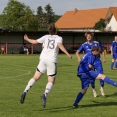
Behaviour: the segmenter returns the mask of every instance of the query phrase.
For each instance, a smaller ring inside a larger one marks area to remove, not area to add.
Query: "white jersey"
[[[59,48],[57,44],[58,43],[62,43],[62,37],[61,37],[57,35],[46,35],[42,37],[38,39],[37,38],[38,43],[42,43],[43,47],[44,47],[41,53],[40,58],[41,59],[46,59],[51,61],[57,63],[58,54],[59,50]]]

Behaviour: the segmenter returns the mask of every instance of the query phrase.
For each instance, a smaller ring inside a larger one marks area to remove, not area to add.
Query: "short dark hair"
[[[93,38],[94,34],[95,33],[90,32],[86,32],[85,35],[86,37],[88,34],[91,35]]]
[[[51,23],[48,27],[48,31],[50,35],[52,35],[56,34],[56,28],[54,23]]]
[[[101,50],[98,46],[94,46],[92,49],[92,52],[95,51],[101,52]]]

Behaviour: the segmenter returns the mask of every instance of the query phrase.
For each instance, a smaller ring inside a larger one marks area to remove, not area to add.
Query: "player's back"
[[[44,38],[43,45],[43,50],[42,50],[40,58],[43,59],[41,58],[46,59],[47,59],[51,60],[55,62],[57,61],[57,57],[59,49],[58,45],[56,44],[59,43],[57,42],[62,43],[62,37],[61,37],[57,35],[46,35],[42,38]]]
[[[88,72],[91,70],[88,65],[90,65],[88,64],[96,60],[96,56],[95,58],[93,54],[91,53],[93,52],[88,52],[90,53],[85,54],[82,59],[78,67],[78,74]]]

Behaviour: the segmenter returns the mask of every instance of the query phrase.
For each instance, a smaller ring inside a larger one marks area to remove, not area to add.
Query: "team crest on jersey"
[[[97,44],[94,45],[97,46]]]
[[[88,48],[88,46],[85,47]]]

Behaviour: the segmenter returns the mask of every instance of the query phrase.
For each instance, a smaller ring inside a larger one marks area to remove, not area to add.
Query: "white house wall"
[[[114,16],[115,15],[113,15],[109,23],[107,24],[106,29],[108,31],[117,31],[117,22]]]

